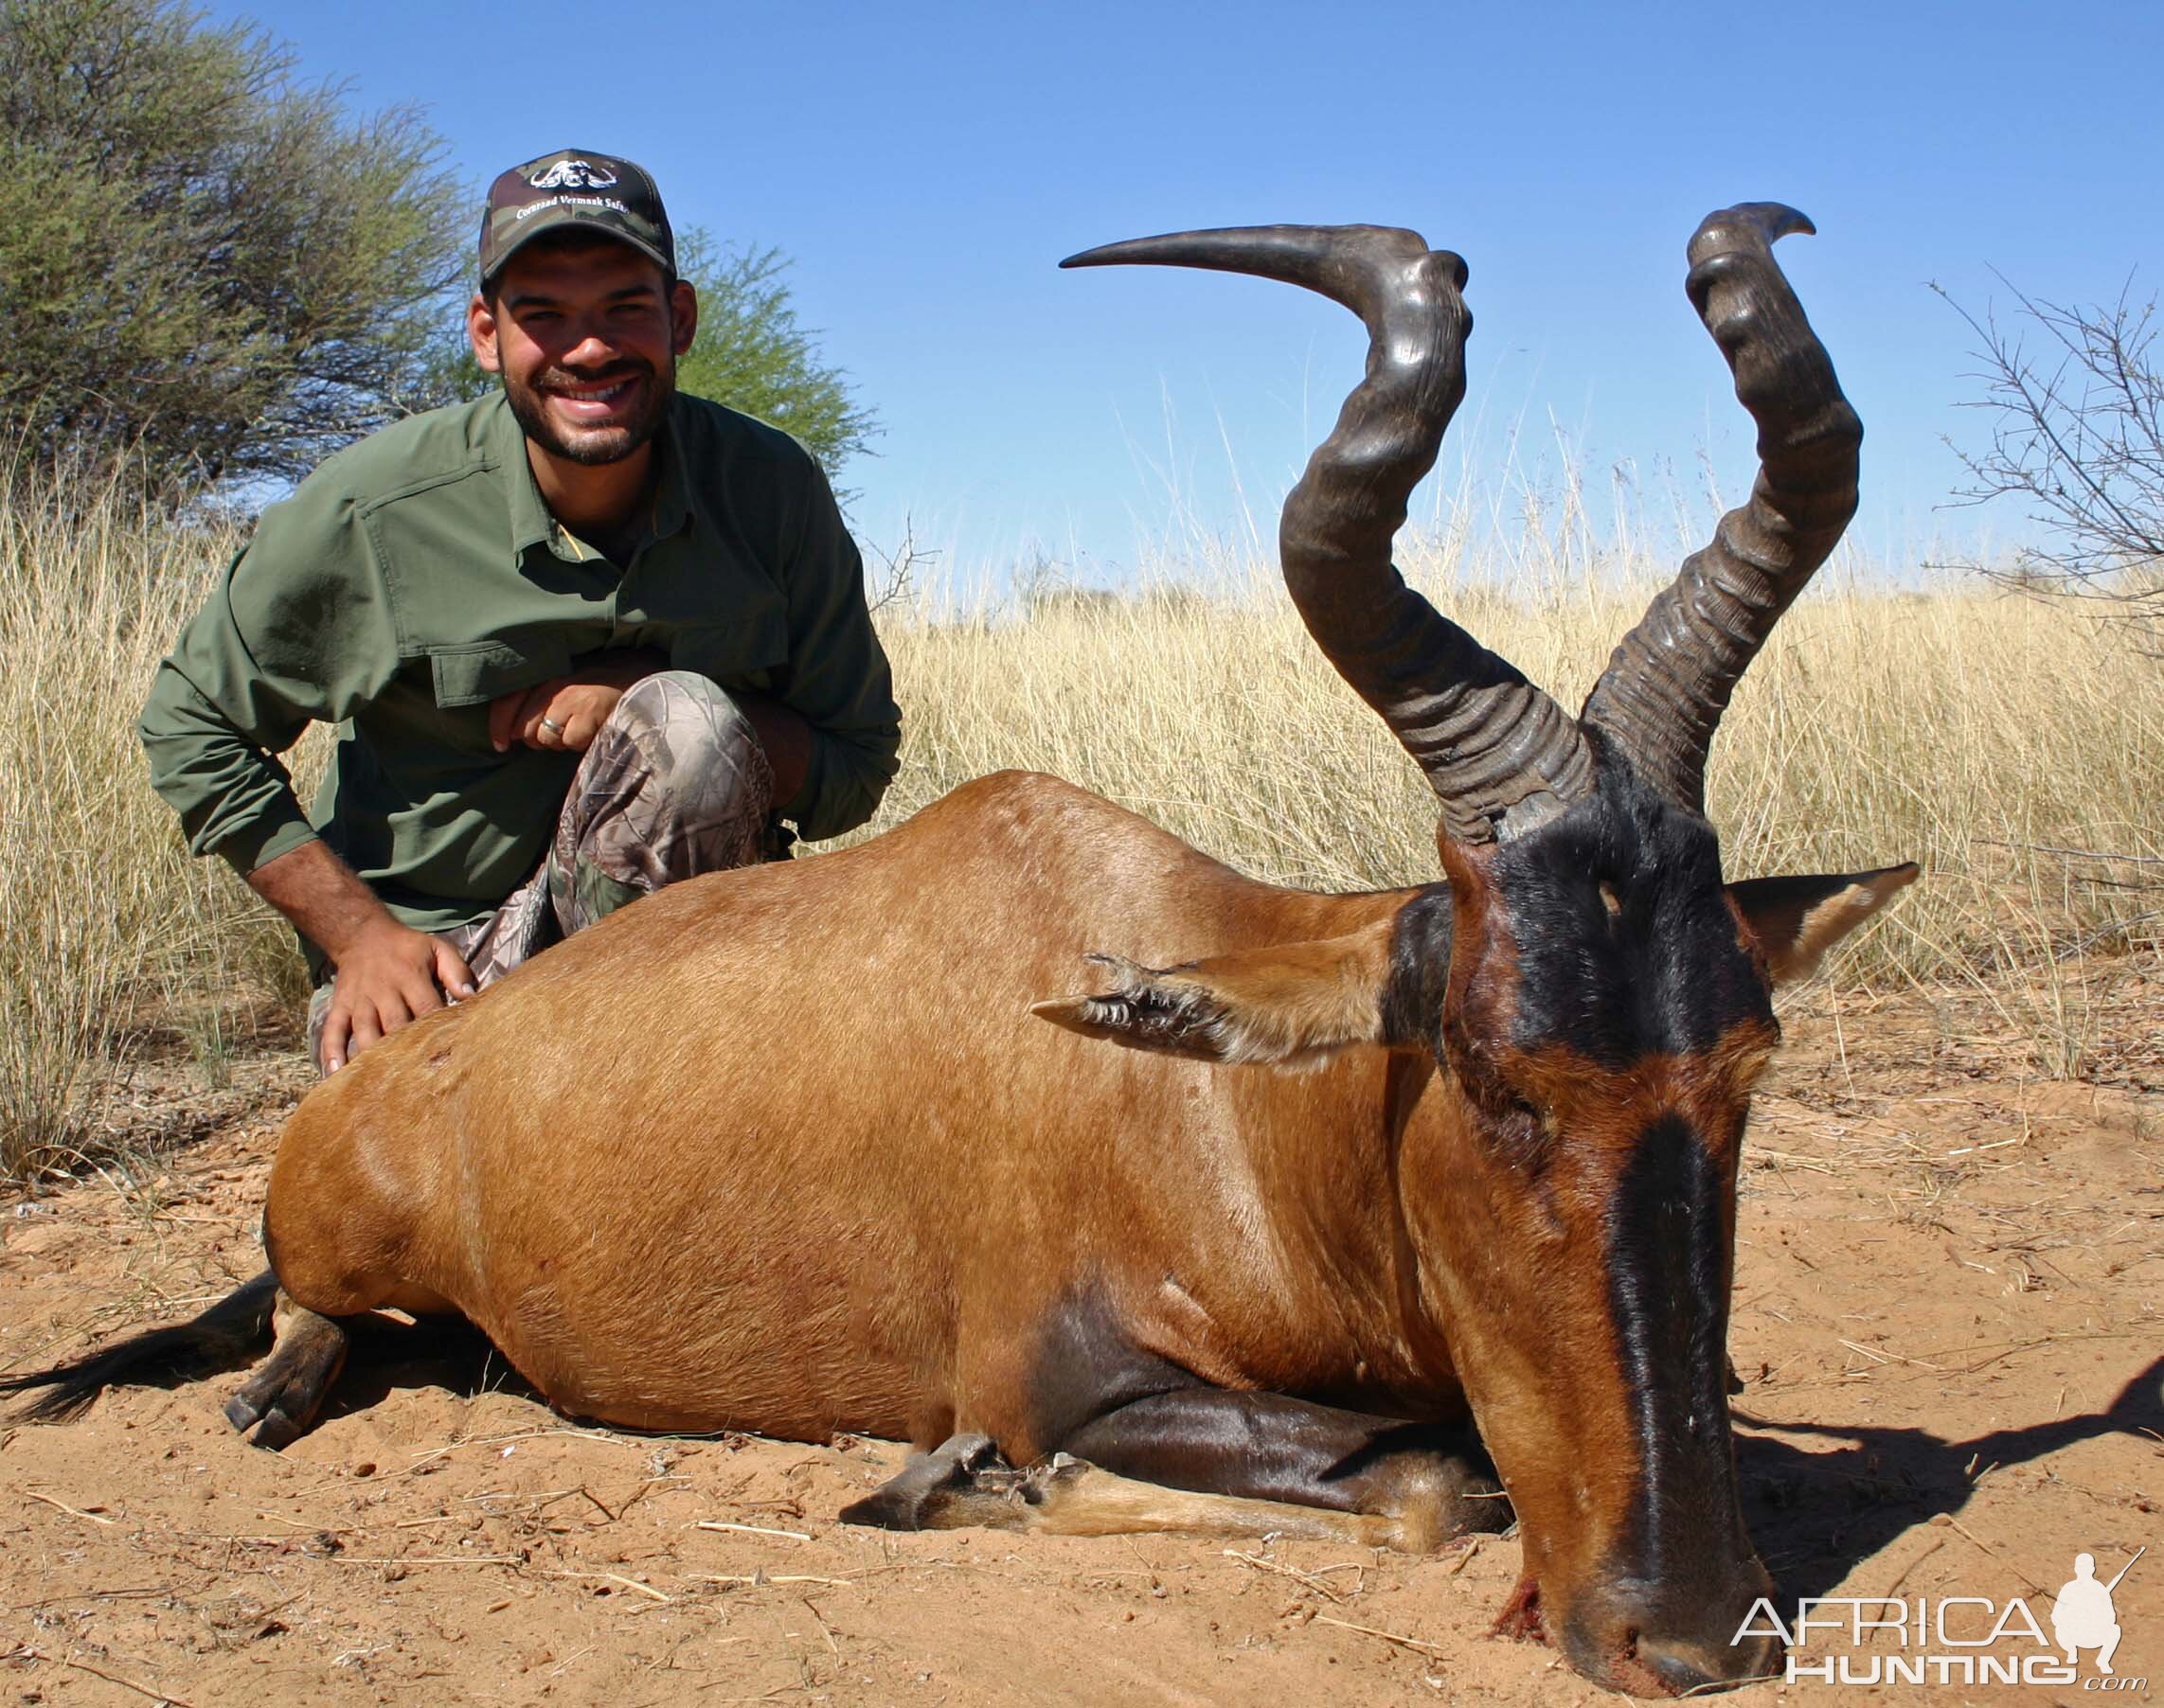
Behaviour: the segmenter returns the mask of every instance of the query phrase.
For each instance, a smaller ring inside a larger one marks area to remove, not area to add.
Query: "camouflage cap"
[[[575,226],[626,242],[656,261],[672,276],[675,271],[674,238],[658,190],[651,175],[633,162],[589,151],[557,150],[500,174],[491,187],[483,212],[479,242],[480,280],[485,287],[515,251],[542,233]]]

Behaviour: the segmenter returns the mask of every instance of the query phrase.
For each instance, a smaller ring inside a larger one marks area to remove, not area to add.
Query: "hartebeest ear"
[[[1917,878],[1920,868],[1913,862],[1865,873],[1769,878],[1731,883],[1726,889],[1746,929],[1763,953],[1775,984],[1786,984],[1809,977],[1831,947]]]
[[[1110,973],[1110,989],[1036,1003],[1030,1012],[1068,1029],[1131,1047],[1217,1062],[1311,1067],[1348,1045],[1385,1042],[1383,1009],[1392,920],[1347,936],[1242,952],[1167,969],[1151,969],[1116,955],[1091,954],[1085,959]]]

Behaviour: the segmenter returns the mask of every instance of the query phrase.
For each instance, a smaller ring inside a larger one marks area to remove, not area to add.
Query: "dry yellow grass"
[[[133,725],[152,668],[235,545],[228,529],[159,526],[107,487],[25,488],[0,476],[0,1179],[72,1161],[88,1077],[137,1038],[137,1022],[169,992],[205,988],[223,996],[242,977],[260,986],[270,936],[259,908],[239,883],[185,856],[170,812],[149,789]],[[188,1004],[208,1028],[219,1025],[222,1003]],[[213,1059],[215,1040],[198,1040]]]
[[[2128,950],[2156,951],[2164,894],[2164,716],[2157,664],[2076,614],[1962,587],[1923,596],[1843,585],[1833,572],[1788,619],[1742,688],[1714,751],[1710,799],[1733,875],[1923,861],[1927,879],[1830,973],[1851,984],[1964,979],[2021,1018],[2043,1072],[2077,1074],[2095,1037],[2088,993]],[[0,483],[0,1175],[26,1176],[73,1160],[89,1093],[152,1023],[180,1030],[215,1072],[224,1024],[246,1004],[297,990],[288,934],[219,863],[189,860],[169,812],[149,790],[132,726],[152,669],[237,544],[232,529],[160,524],[101,491],[27,489]],[[1053,771],[1143,812],[1218,857],[1257,875],[1309,886],[1366,887],[1432,880],[1434,805],[1407,759],[1322,663],[1263,571],[1219,567],[1210,596],[1163,590],[1126,599],[1041,598],[1026,615],[982,608],[958,619],[900,614],[885,624],[908,723],[902,774],[873,831],[969,778],[1009,765]],[[1572,704],[1643,602],[1644,588],[1510,596],[1444,582],[1444,546],[1406,555],[1437,601]]]
[[[1968,582],[1919,594],[1861,586],[1832,569],[1788,616],[1740,688],[1713,749],[1708,801],[1732,878],[1922,862],[1926,877],[1876,929],[1845,947],[1825,976],[1862,988],[1956,981],[1984,992],[2030,1040],[2038,1072],[2074,1076],[2098,1041],[2094,985],[2134,951],[2155,954],[2164,934],[2164,664],[2077,608],[2047,605]],[[1400,749],[1320,658],[1264,566],[1247,566],[1207,600],[1174,590],[1121,600],[1053,596],[1023,622],[988,615],[887,626],[907,723],[903,769],[873,827],[879,830],[968,778],[1009,765],[1055,772],[1133,808],[1243,871],[1291,884],[1352,889],[1436,879],[1434,797]],[[1457,551],[1414,541],[1403,555],[1416,585],[1572,707],[1655,587],[1654,573],[1509,598],[1451,573]]]

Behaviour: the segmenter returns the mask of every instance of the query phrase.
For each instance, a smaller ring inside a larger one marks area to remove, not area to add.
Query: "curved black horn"
[[[1759,202],[1708,215],[1690,242],[1687,292],[1733,371],[1737,397],[1758,423],[1761,469],[1747,505],[1722,517],[1711,543],[1692,556],[1621,643],[1585,703],[1581,721],[1610,735],[1642,777],[1672,804],[1702,814],[1704,776],[1711,739],[1736,685],[1781,615],[1832,551],[1855,509],[1861,423],[1840,390],[1832,363],[1771,252],[1774,240],[1792,232],[1815,233],[1806,216],[1779,204]]]
[[[1465,391],[1463,347],[1471,318],[1461,297],[1465,263],[1406,230],[1362,225],[1323,227],[1279,225],[1182,233],[1109,244],[1067,258],[1063,267],[1136,263],[1173,265],[1251,274],[1308,287],[1356,311],[1371,335],[1366,375],[1287,500],[1280,524],[1280,558],[1286,584],[1306,626],[1325,655],[1414,756],[1440,799],[1445,831],[1459,842],[1485,842],[1520,833],[1548,819],[1591,789],[1591,759],[1574,724],[1555,703],[1406,586],[1389,557],[1411,490],[1434,463],[1444,432]]]

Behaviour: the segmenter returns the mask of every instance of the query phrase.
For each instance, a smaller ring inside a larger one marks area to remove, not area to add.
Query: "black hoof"
[[[330,1318],[311,1317],[283,1333],[272,1353],[224,1405],[224,1416],[254,1446],[276,1450],[290,1445],[312,1426],[330,1388],[343,1367],[348,1346],[348,1333]]]
[[[251,1445],[272,1450],[282,1450],[305,1432],[311,1418],[294,1419],[281,1405],[274,1403],[259,1411],[243,1394],[237,1394],[224,1408],[225,1417],[231,1426],[244,1436]]]
[[[903,1531],[941,1528],[986,1521],[982,1515],[963,1513],[987,1498],[999,1503],[1009,1499],[1016,1481],[992,1439],[980,1434],[956,1434],[931,1453],[913,1458],[903,1470],[867,1497],[844,1508],[838,1516],[843,1522]]]

